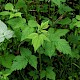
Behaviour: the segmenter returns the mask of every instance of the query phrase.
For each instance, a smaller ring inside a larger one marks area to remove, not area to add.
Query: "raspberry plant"
[[[80,78],[80,53],[80,28],[80,21],[79,8],[80,8],[79,4],[77,0],[69,1],[71,0],[10,0],[12,1],[8,0],[6,1],[4,0],[0,0],[0,45],[0,80],[76,80],[74,79],[79,80]]]

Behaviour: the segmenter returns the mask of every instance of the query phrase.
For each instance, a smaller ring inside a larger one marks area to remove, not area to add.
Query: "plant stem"
[[[42,70],[41,58],[41,54],[39,52],[39,59],[40,65],[39,63],[40,67],[39,66],[40,70],[39,68],[39,74],[40,80],[42,80],[40,74]]]

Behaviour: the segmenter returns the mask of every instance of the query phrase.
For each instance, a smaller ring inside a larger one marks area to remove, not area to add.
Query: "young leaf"
[[[35,51],[42,45],[43,45],[44,40],[49,41],[49,40],[44,34],[40,34],[40,35],[36,33],[34,33],[30,34],[27,38],[32,39],[32,43]]]
[[[31,55],[29,60],[29,64],[36,69],[37,69],[37,57],[33,55]]]
[[[5,6],[5,10],[13,10],[14,7],[13,4],[9,3],[8,2]]]
[[[10,13],[10,17],[9,18],[17,17],[21,17],[22,12],[21,14],[21,12],[16,12],[18,13]]]
[[[48,23],[50,22],[48,21],[44,22],[42,22],[41,25],[41,29],[47,29],[49,27]]]

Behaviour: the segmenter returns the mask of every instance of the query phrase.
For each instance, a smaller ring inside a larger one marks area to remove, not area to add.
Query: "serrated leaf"
[[[21,57],[22,56],[23,56],[27,58],[29,58],[31,56],[32,52],[28,49],[24,48],[20,48]]]
[[[42,39],[40,39],[38,34],[33,37],[35,38],[32,38],[32,43],[35,51],[42,45],[43,41],[41,42]]]
[[[73,49],[70,55],[71,58],[74,58],[79,59],[80,58],[79,51],[74,49],[74,51]]]
[[[27,38],[30,34],[34,32],[34,28],[28,26],[28,27],[25,28],[22,32],[21,41],[26,40],[24,39],[28,39]]]
[[[38,78],[38,71],[30,71],[29,74],[32,78],[33,77],[34,80],[37,80]]]
[[[41,79],[45,77],[46,75],[46,71],[44,70],[42,70],[40,74]]]
[[[26,19],[22,18],[14,18],[7,21],[7,23],[14,29],[19,28],[23,29],[24,28],[26,23]]]
[[[65,39],[58,39],[58,41],[57,39],[55,43],[57,50],[58,50],[64,54],[71,54],[71,48],[68,43]]]
[[[5,6],[5,10],[13,10],[14,7],[13,4],[9,3],[8,2]]]
[[[67,17],[67,18],[61,20],[57,23],[60,24],[65,25],[71,23],[71,19]]]
[[[37,27],[37,23],[38,24],[35,20],[29,20],[28,23],[29,26],[32,27]]]
[[[41,25],[41,29],[47,29],[49,27],[48,23],[50,22],[48,21],[44,22],[42,22]]]
[[[45,42],[43,46],[45,50],[44,54],[50,57],[50,58],[55,55],[56,55],[55,52],[55,47],[54,42]]]
[[[55,50],[57,49],[59,51],[64,53],[65,54],[70,54],[71,50],[71,49],[68,43],[65,39],[60,39],[60,37],[65,35],[68,31],[67,29],[57,29],[55,32],[54,28],[50,28],[48,31],[49,33],[48,38],[49,38],[51,42],[45,42],[43,46],[43,47],[45,50],[44,54],[49,56],[51,59],[51,57],[56,55]]]
[[[24,69],[27,65],[28,63],[28,59],[23,56],[16,56],[11,67],[11,69],[12,71]]]
[[[59,1],[61,0],[53,0],[51,1],[60,7],[61,2]]]
[[[18,0],[15,6],[17,8],[22,8],[24,7],[27,8],[25,7],[26,5],[24,0]]]
[[[69,30],[67,29],[57,29],[54,34],[56,36],[54,37],[59,37],[63,36],[67,33],[68,33]]]
[[[46,70],[46,78],[50,79],[55,80],[56,75],[55,72],[54,72],[52,67],[47,67]]]
[[[33,55],[31,55],[29,60],[29,64],[36,69],[37,69],[37,57]]]
[[[4,67],[9,68],[11,67],[13,59],[15,58],[15,56],[11,54],[7,55],[5,55],[1,57],[0,56],[1,60],[1,63]],[[7,64],[6,65],[6,63],[7,63]]]
[[[72,11],[74,10],[70,7],[65,5],[66,4],[61,4],[58,11],[59,11],[60,14],[65,14],[63,13]]]
[[[27,38],[32,39],[32,43],[35,51],[42,45],[43,45],[44,40],[49,41],[49,40],[44,34],[40,34],[40,35],[36,33],[34,33],[30,34]]]

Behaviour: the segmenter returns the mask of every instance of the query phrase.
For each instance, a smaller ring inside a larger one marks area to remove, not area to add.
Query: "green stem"
[[[74,65],[78,68],[80,69],[80,66],[76,65],[78,64],[72,63]]]
[[[40,74],[42,70],[41,58],[41,54],[39,52],[39,59],[40,65],[39,63],[40,67],[39,71],[40,73],[39,74],[40,80],[42,80]]]

